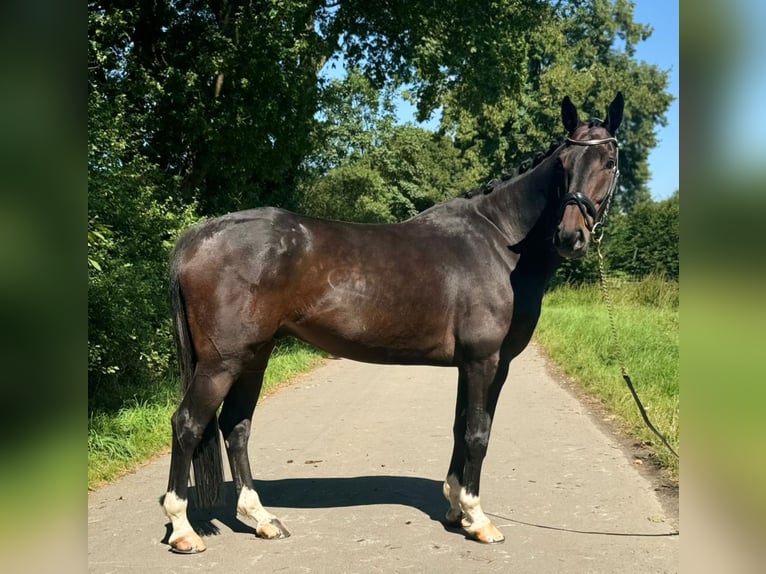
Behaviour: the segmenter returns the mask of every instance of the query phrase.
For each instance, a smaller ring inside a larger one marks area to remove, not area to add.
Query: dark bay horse
[[[183,553],[202,552],[206,546],[190,524],[186,514],[190,465],[193,460],[196,489],[212,504],[223,481],[219,429],[224,438],[237,495],[237,511],[255,522],[257,535],[266,539],[290,536],[283,524],[262,506],[253,484],[247,449],[252,417],[275,339],[289,334],[336,355],[373,363],[418,364],[458,367],[458,383],[453,450],[443,489],[449,504],[446,522],[463,527],[470,537],[487,544],[505,539],[481,509],[478,487],[496,405],[511,360],[527,346],[538,320],[545,285],[563,258],[582,257],[617,185],[618,146],[614,135],[623,118],[623,96],[618,93],[603,120],[581,121],[569,97],[563,100],[560,113],[568,136],[523,174],[484,188],[477,193],[441,203],[400,224],[355,224],[309,218],[271,207],[238,212],[204,222],[188,231],[178,242],[171,259],[171,294],[184,397],[172,420],[172,455],[168,490],[162,503],[172,525],[171,550]]]

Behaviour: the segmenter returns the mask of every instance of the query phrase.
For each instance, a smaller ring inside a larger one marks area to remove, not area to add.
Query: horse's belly
[[[445,328],[439,333],[429,329],[415,329],[408,325],[401,324],[394,328],[387,322],[382,323],[371,320],[366,324],[357,317],[353,320],[328,322],[319,320],[285,324],[281,330],[282,333],[292,335],[313,345],[333,355],[364,362],[390,364],[452,365],[454,357],[454,338],[447,335]]]

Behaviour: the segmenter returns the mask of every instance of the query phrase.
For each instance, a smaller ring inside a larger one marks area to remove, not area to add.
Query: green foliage
[[[672,281],[679,281],[679,195],[677,191],[672,197],[659,202],[646,201],[636,205],[629,213],[610,213],[605,228],[602,251],[605,258],[607,272],[609,276],[637,279],[654,276],[665,278]],[[599,281],[598,259],[594,245],[583,260],[564,260],[551,285],[594,283]]]
[[[328,86],[320,128],[327,145],[308,159],[307,175],[300,186],[301,198],[298,208],[307,214],[341,220],[364,222],[391,222],[404,220],[431,206],[475,185],[479,171],[470,169],[449,138],[409,125],[394,125],[390,92],[380,94],[359,72],[352,70],[344,80],[334,80]]]
[[[88,3],[88,132],[89,410],[118,410],[128,400],[152,397],[173,365],[165,262],[177,234],[203,216],[267,204],[300,209],[316,215],[358,221],[397,222],[471,187],[547,145],[546,138],[561,132],[558,105],[565,93],[593,115],[621,88],[627,97],[626,122],[620,133],[624,208],[639,204],[647,176],[645,160],[669,102],[666,73],[632,59],[634,45],[648,35],[648,28],[632,22],[632,4],[624,0],[572,0],[556,3],[505,1],[486,3],[457,1],[265,0],[259,2],[191,0],[125,1]],[[678,275],[672,252],[655,237],[632,256],[628,243],[660,215],[646,207],[645,219],[627,226],[614,259],[631,275],[653,272]],[[442,110],[442,133],[432,134],[413,126],[395,126],[392,96],[402,86],[407,84],[422,120]],[[344,82],[323,81],[320,69],[335,56],[343,56],[352,71]],[[671,226],[674,216],[670,208],[660,216]],[[646,253],[662,253],[661,261],[643,259]]]
[[[395,189],[401,199],[392,211],[397,220],[405,219],[474,186],[480,172],[465,162],[449,138],[410,125],[396,126],[392,132],[371,155],[371,161],[386,182]]]
[[[644,202],[637,205],[625,216],[618,219],[613,229],[608,232],[614,234],[610,241],[609,267],[623,272],[633,277],[640,278],[650,274],[660,275],[677,280],[679,276],[679,194],[675,193],[671,198],[660,202]]]
[[[317,125],[317,139],[323,143],[306,160],[306,172],[315,177],[323,175],[333,168],[361,159],[381,144],[381,138],[390,134],[396,120],[392,90],[378,90],[359,70],[351,68],[343,80],[332,80],[326,84],[322,93],[321,110]]]
[[[412,84],[420,120],[426,119],[441,105],[446,94],[454,94],[464,107],[476,110],[486,101],[493,101],[505,90],[515,91],[524,84],[525,44],[531,30],[540,28],[546,10],[544,3],[511,1],[483,2],[412,0],[390,0],[386,2],[370,2],[366,0],[342,0],[334,4],[338,9],[328,11],[321,23],[321,31],[328,39],[343,38],[343,54],[353,67],[360,67],[377,88],[392,82]]]
[[[650,197],[646,185],[649,175],[647,162],[649,153],[656,143],[654,127],[665,123],[665,114],[672,100],[667,91],[668,73],[632,58],[636,44],[650,35],[650,28],[633,22],[633,4],[625,0],[587,0],[540,4],[544,14],[539,23],[523,33],[521,58],[524,63],[521,83],[510,82],[492,93],[485,93],[478,106],[467,104],[456,91],[444,94],[442,129],[454,134],[456,144],[466,156],[483,164],[487,178],[512,169],[523,160],[546,147],[550,138],[563,132],[560,119],[560,103],[564,95],[569,95],[578,107],[582,118],[604,117],[605,107],[619,89],[624,93],[626,100],[625,116],[619,132],[621,178],[616,207],[626,210]],[[497,70],[489,66],[473,70],[478,80],[491,81]]]
[[[363,156],[350,158],[328,172],[304,183],[301,210],[308,214],[341,220],[365,222],[387,222],[402,221],[439,202],[452,197],[475,184],[475,173],[465,167],[457,151],[448,139],[413,126],[397,126],[383,133],[371,132],[381,141]]]
[[[317,74],[328,48],[311,25],[318,2],[275,0],[256,3],[240,1],[215,2],[195,1],[164,2],[93,2],[89,4],[89,60],[90,80],[108,100],[123,96],[128,110],[141,117],[142,154],[165,173],[178,179],[173,191],[187,201],[196,200],[205,215],[267,203],[290,205],[286,192],[296,174],[296,167],[311,149],[318,94]]]
[[[170,248],[180,231],[195,221],[193,206],[183,206],[166,197],[163,186],[168,184],[166,177],[135,150],[141,144],[131,137],[130,116],[122,106],[124,99],[118,99],[111,106],[94,89],[89,96],[89,170],[88,193],[88,373],[89,411],[96,407],[110,409],[118,408],[126,398],[147,393],[169,371],[172,354],[172,341],[167,293],[167,261]]]
[[[393,222],[389,207],[392,201],[387,186],[378,173],[369,166],[360,162],[335,168],[308,188],[304,199],[301,204],[301,211],[314,216],[337,220],[367,222]]]
[[[646,158],[655,141],[654,126],[662,123],[671,98],[666,93],[667,73],[632,59],[635,45],[650,35],[650,28],[633,22],[633,5],[626,0],[597,0],[557,2],[443,2],[394,0],[383,3],[351,0],[329,3],[319,0],[267,0],[255,4],[241,0],[164,2],[89,3],[89,77],[109,101],[123,96],[145,145],[142,154],[162,171],[178,179],[173,192],[198,203],[202,213],[209,214],[266,204],[295,207],[294,191],[307,157],[326,146],[318,114],[329,100],[319,71],[334,55],[342,55],[372,83],[367,91],[409,85],[421,120],[443,109],[442,130],[453,135],[468,165],[483,164],[482,180],[497,174],[545,146],[545,138],[561,132],[557,109],[563,94],[568,94],[593,115],[621,88],[629,101],[621,137],[624,153],[621,203],[626,207],[648,197]]]
[[[650,274],[643,277],[639,280],[619,280],[610,278],[608,284],[610,291],[614,290],[620,302],[669,310],[677,310],[679,306],[679,284],[677,279],[668,279],[667,276]]]

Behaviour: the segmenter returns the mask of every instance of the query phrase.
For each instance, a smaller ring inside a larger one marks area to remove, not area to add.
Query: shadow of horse
[[[409,476],[359,476],[355,477],[334,477],[296,478],[273,480],[254,480],[254,488],[275,508],[311,509],[380,505],[404,505],[417,509],[450,532],[459,533],[468,538],[467,534],[458,527],[447,524],[444,519],[448,504],[442,495],[442,481]],[[191,524],[201,536],[220,535],[220,530],[213,521],[218,521],[233,532],[256,535],[255,529],[236,517],[236,495],[233,482],[229,481],[224,486],[224,499],[222,503],[209,509],[201,509],[192,504],[188,513]],[[678,530],[656,533],[581,530],[531,522],[490,514],[505,521],[534,528],[590,535],[641,537],[655,537],[678,536]],[[166,523],[166,535],[161,542],[167,543],[172,530],[170,523]],[[194,500],[194,487],[190,487],[190,499]]]
[[[312,509],[380,505],[404,505],[420,510],[432,520],[446,525],[443,521],[448,505],[442,494],[442,481],[411,476],[358,476],[354,477],[328,477],[294,478],[271,480],[254,480],[254,488],[262,499],[277,508]],[[236,533],[256,534],[255,529],[236,517],[236,495],[233,482],[229,481],[224,484],[224,495],[221,503],[208,509],[200,508],[192,502],[188,512],[189,520],[196,531],[203,536],[220,535],[220,529],[213,521],[217,521]],[[163,543],[167,542],[172,531],[171,524],[167,523]],[[190,501],[195,501],[195,487],[189,487]]]

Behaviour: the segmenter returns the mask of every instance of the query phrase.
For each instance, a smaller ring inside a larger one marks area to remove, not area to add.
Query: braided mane
[[[535,167],[546,158],[552,154],[556,149],[564,143],[566,136],[561,136],[551,142],[548,148],[545,152],[539,152],[533,157],[522,161],[516,169],[510,172],[503,173],[499,178],[493,178],[482,185],[473,188],[459,195],[459,197],[469,198],[490,193],[501,183],[518,176]],[[601,127],[605,126],[603,120],[591,116],[585,123],[588,128]]]
[[[562,136],[550,142],[548,149],[544,152],[539,152],[532,157],[522,161],[514,171],[504,173],[498,178],[492,178],[484,184],[473,188],[468,191],[462,193],[459,197],[469,198],[490,193],[501,183],[518,176],[535,167],[550,155],[564,143],[565,136]]]

